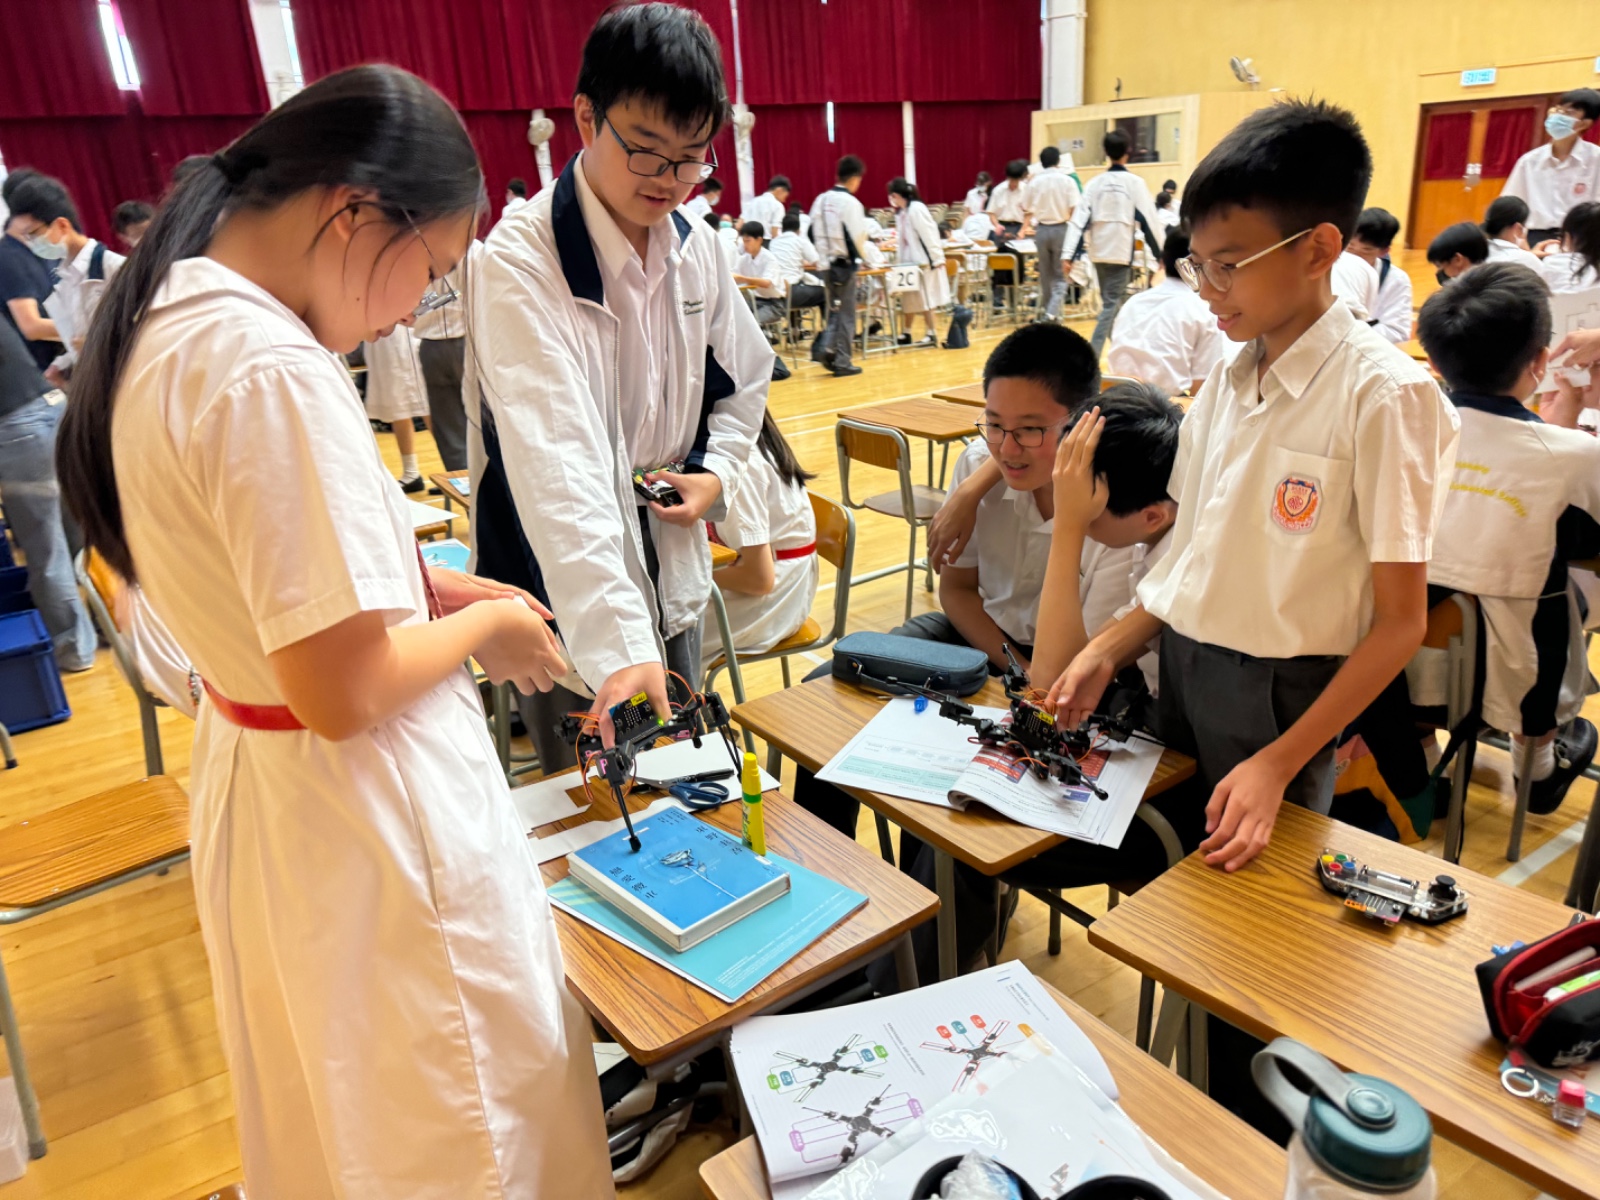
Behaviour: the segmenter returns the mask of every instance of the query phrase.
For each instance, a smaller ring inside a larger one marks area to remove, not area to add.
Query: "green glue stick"
[[[743,841],[752,848],[758,856],[765,856],[766,850],[761,786],[759,769],[755,755],[747,751],[744,755],[741,776],[741,788],[743,804]]]
[[[1544,995],[1544,1001],[1548,1003],[1558,1000],[1566,995],[1596,983],[1600,983],[1600,970],[1595,970],[1579,976],[1547,990]]]

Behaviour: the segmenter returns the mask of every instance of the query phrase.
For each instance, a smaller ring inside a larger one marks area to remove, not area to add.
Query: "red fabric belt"
[[[816,544],[814,542],[803,546],[787,549],[774,550],[775,560],[783,561],[807,557],[816,553]]]
[[[265,731],[294,731],[302,730],[306,727],[296,718],[289,707],[284,705],[260,705],[239,703],[224,697],[208,681],[202,680],[204,688],[219,714],[231,723],[245,729]]]

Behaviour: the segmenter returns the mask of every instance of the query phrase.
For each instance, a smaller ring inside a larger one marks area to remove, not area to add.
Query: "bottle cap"
[[[1575,1080],[1561,1080],[1558,1090],[1557,1099],[1558,1103],[1580,1107],[1585,1107],[1587,1102],[1587,1093],[1584,1085]]]

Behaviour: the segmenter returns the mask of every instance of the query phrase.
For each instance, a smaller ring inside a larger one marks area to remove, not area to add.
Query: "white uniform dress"
[[[235,1096],[246,1184],[252,1196],[301,1200],[611,1197],[613,1190],[587,1022],[565,988],[558,938],[541,880],[493,753],[476,688],[460,669],[396,717],[337,744],[307,731],[251,731],[227,722],[207,697],[197,716],[191,788],[194,889]],[[120,385],[113,425],[116,467],[129,542],[146,597],[208,683],[235,703],[283,705],[266,656],[365,611],[393,626],[427,620],[424,584],[403,499],[384,468],[345,370],[287,307],[222,265],[200,257],[176,263],[152,302]]]
[[[426,387],[421,368],[418,339],[411,328],[397,325],[391,334],[374,342],[363,342],[364,360],[367,366],[366,408],[369,419],[392,423],[401,420],[429,416]]]
[[[895,217],[897,262],[921,264],[921,291],[901,294],[902,309],[909,313],[937,309],[950,302],[950,289],[942,241],[927,205],[919,200],[913,200],[904,208],[898,209]]]
[[[745,474],[731,499],[726,518],[713,526],[718,541],[735,550],[764,545],[779,553],[816,545],[815,516],[805,487],[787,484],[759,448],[751,454]],[[761,653],[798,631],[808,616],[818,588],[819,560],[814,552],[801,557],[778,559],[775,563],[775,580],[772,592],[762,597],[727,591],[722,594],[738,653]],[[721,638],[713,620],[702,623],[702,661],[707,664],[724,653]]]

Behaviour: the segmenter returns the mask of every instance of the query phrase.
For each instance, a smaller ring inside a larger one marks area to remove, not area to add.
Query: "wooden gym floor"
[[[0,1200],[187,1200],[241,1176],[228,1082],[220,1047],[187,866],[0,931],[0,942],[52,1148],[22,1179],[0,1188]],[[142,775],[143,761],[136,708],[108,653],[102,651],[94,671],[65,679],[74,717],[64,724],[15,737],[20,768],[0,774],[0,822],[14,822]],[[822,495],[839,496],[832,428],[836,411],[976,380],[999,332],[980,331],[967,351],[920,350],[868,357],[862,376],[837,381],[810,363],[771,391],[771,407]],[[1045,953],[1046,909],[1024,896],[1004,956],[1018,958],[1130,1038],[1136,1017],[1137,974],[1088,946],[1082,930],[1067,922],[1059,958]],[[1580,779],[1560,812],[1528,818],[1524,863],[1513,869],[1522,886],[1561,900],[1595,785]],[[1464,863],[1481,873],[1501,874],[1512,796],[1507,756],[1484,747],[1471,791]],[[700,1195],[697,1164],[729,1143],[732,1130],[723,1122],[693,1129],[646,1179],[621,1190],[630,1200],[689,1200]],[[1442,1194],[1493,1200],[1530,1197],[1537,1192],[1454,1147],[1440,1143],[1437,1159]],[[887,629],[901,620],[905,580],[894,575],[856,589],[851,604],[852,628]],[[904,560],[905,525],[865,511],[859,515],[858,573]],[[169,773],[188,782],[190,722],[163,709],[163,740]],[[782,686],[776,663],[745,672],[751,695]],[[859,495],[889,489],[889,476],[863,470]],[[417,438],[425,474],[440,467],[430,436]],[[1074,899],[1093,911],[1104,910],[1104,889],[1086,889]],[[829,571],[815,613],[826,623],[832,609]],[[378,439],[392,470],[399,466],[392,438]],[[921,612],[934,604],[919,582],[914,603]],[[1424,266],[1416,275],[1419,297],[1433,286]],[[863,823],[861,841],[876,850],[870,822]],[[1585,713],[1600,719],[1600,705],[1592,700]],[[794,664],[798,677],[813,665],[801,659]]]

